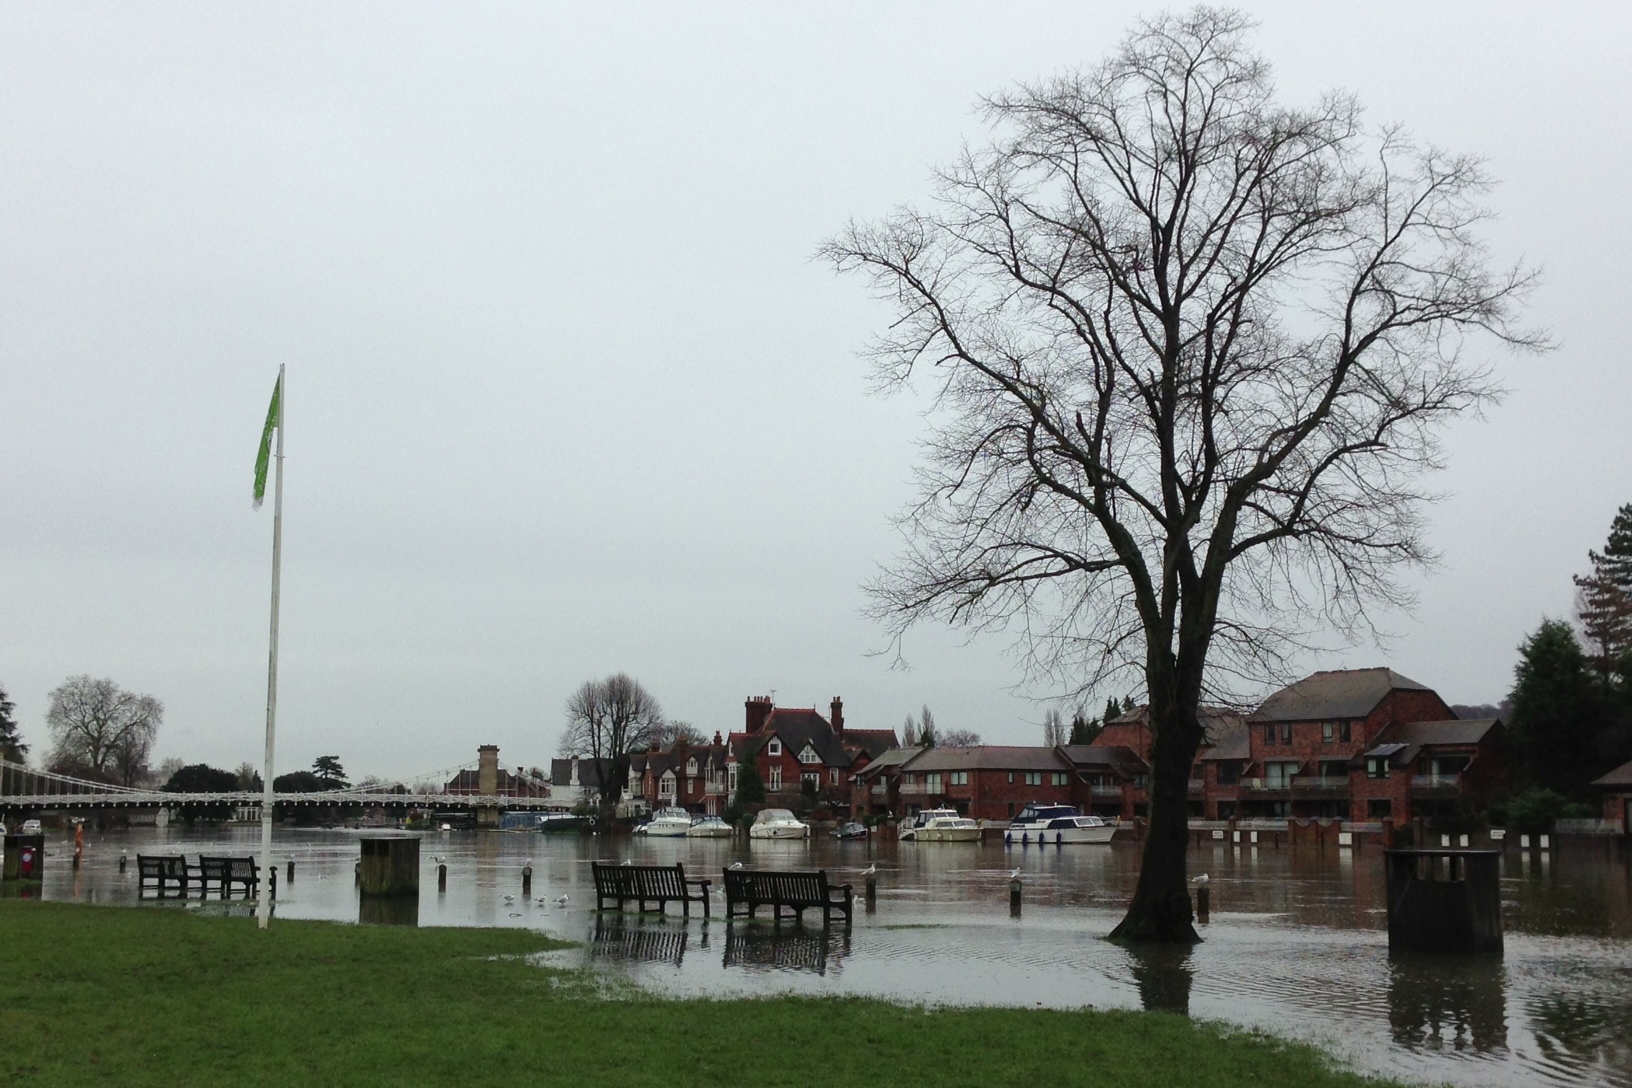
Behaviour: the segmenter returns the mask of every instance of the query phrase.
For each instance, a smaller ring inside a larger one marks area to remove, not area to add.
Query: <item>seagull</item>
[[[521,917],[520,913],[514,912],[510,912],[508,916],[514,918]]]
[[[506,903],[510,903],[514,901],[514,895],[507,894],[502,897]]]
[[[566,907],[569,900],[569,895],[564,894],[555,900],[556,906],[562,908]]]
[[[1013,880],[1019,878],[1021,874],[1021,868],[1014,868],[1009,875],[1009,879]]]
[[[627,858],[620,864],[624,867],[632,866],[632,859]]]
[[[872,863],[862,874],[864,876],[870,876],[875,875],[877,871],[876,867],[876,863]]]
[[[1210,884],[1210,878],[1207,873],[1203,873],[1191,879],[1191,883],[1204,886]]]
[[[743,868],[743,864],[740,860],[732,863],[729,867],[730,870],[740,870]]]

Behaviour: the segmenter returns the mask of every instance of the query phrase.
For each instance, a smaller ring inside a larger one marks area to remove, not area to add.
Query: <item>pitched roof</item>
[[[1235,714],[1232,721],[1221,721],[1208,733],[1209,746],[1203,748],[1198,758],[1204,761],[1225,761],[1246,760],[1250,758],[1250,728],[1245,719]]]
[[[843,768],[849,766],[853,759],[833,731],[828,721],[813,709],[773,708],[761,728],[751,734],[732,734],[732,748],[740,761],[755,757],[763,746],[774,736],[780,739],[785,747],[796,756],[808,743],[826,766]]]
[[[1203,706],[1198,708],[1197,716],[1205,735],[1204,744],[1216,744],[1244,727],[1246,719],[1239,711],[1227,707]],[[1137,726],[1148,729],[1149,710],[1147,705],[1139,705],[1104,723],[1107,728],[1118,726]]]
[[[1057,750],[1080,772],[1107,769],[1126,779],[1149,771],[1149,766],[1132,748],[1122,746],[1080,745],[1064,745]]]
[[[1320,671],[1313,674],[1271,695],[1247,720],[1255,722],[1364,718],[1393,690],[1430,691],[1427,687],[1386,668]]]
[[[1628,762],[1595,780],[1591,784],[1595,786],[1606,787],[1619,787],[1632,786],[1632,762]]]
[[[897,735],[893,729],[887,730],[854,729],[847,727],[841,735],[841,743],[848,745],[854,744],[867,754],[870,759],[877,760],[884,752],[900,747]]]
[[[909,762],[924,751],[917,747],[906,748],[896,747],[882,753],[868,764],[858,775],[863,778],[872,777],[891,767],[898,767]]]
[[[1493,730],[1501,727],[1500,719],[1480,719],[1428,722],[1392,723],[1378,733],[1371,748],[1356,757],[1356,762],[1368,757],[1387,757],[1397,766],[1413,761],[1423,747],[1469,747],[1479,745]]]
[[[903,768],[914,773],[960,770],[1039,771],[1067,771],[1071,766],[1052,748],[1037,746],[1005,746],[984,745],[968,747],[936,747],[921,749],[918,756],[907,763]]]

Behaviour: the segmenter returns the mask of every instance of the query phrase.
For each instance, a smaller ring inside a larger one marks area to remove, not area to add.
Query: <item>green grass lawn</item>
[[[519,930],[368,927],[278,920],[264,933],[249,920],[171,910],[98,907],[0,900],[0,1085],[569,1085],[579,1088],[642,1086],[981,1086],[1146,1085],[1167,1088],[1216,1085],[1321,1086],[1378,1084],[1334,1069],[1319,1051],[1160,1014],[1002,1009],[923,1009],[858,998],[677,1001],[644,996],[623,985],[597,985],[591,975],[536,967],[527,954],[556,946],[539,934]]]

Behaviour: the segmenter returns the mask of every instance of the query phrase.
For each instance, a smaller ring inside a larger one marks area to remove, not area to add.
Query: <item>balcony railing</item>
[[[1240,789],[1248,791],[1288,791],[1291,787],[1291,780],[1284,778],[1245,777],[1240,780]]]
[[[704,790],[705,796],[722,796],[726,794],[726,786],[722,783],[707,783]]]
[[[1116,785],[1095,784],[1090,786],[1091,796],[1096,798],[1121,799],[1123,792],[1122,786]]]
[[[1189,779],[1187,785],[1188,794],[1199,795],[1203,793],[1205,789],[1205,784],[1204,780],[1198,779]]]
[[[870,795],[874,797],[887,797],[888,793],[888,786],[884,783],[880,783],[873,785],[870,789]]]
[[[1347,775],[1341,776],[1298,775],[1291,780],[1291,788],[1299,790],[1346,790],[1349,786],[1349,779]]]
[[[905,796],[922,795],[927,795],[929,791],[926,783],[918,782],[908,782],[903,780],[900,786],[900,793]]]
[[[1413,788],[1426,789],[1445,788],[1449,789],[1458,787],[1460,782],[1460,773],[1442,773],[1440,774],[1414,775],[1411,783]]]

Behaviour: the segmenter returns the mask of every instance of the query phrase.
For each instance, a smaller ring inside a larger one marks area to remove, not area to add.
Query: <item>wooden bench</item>
[[[221,898],[229,898],[233,885],[241,885],[247,898],[254,896],[258,882],[258,869],[252,857],[200,856],[197,868],[201,894],[207,895],[209,883],[219,883]]]
[[[852,921],[853,897],[851,884],[835,885],[828,881],[825,870],[807,871],[785,871],[738,869],[726,869],[723,875],[728,919],[740,914],[752,918],[761,904],[773,907],[773,920],[780,921],[784,908],[791,910],[796,918],[802,919],[805,909],[816,908],[822,910],[824,926],[830,924],[833,911],[842,912],[847,927]]]
[[[138,887],[139,896],[151,883],[160,897],[165,896],[172,884],[182,897],[186,897],[192,877],[192,870],[182,855],[142,855],[137,856],[139,880]]]
[[[592,863],[598,910],[605,910],[607,901],[612,901],[620,911],[626,902],[635,901],[643,913],[648,910],[647,903],[656,903],[655,911],[663,912],[668,901],[681,901],[684,915],[689,916],[690,902],[702,903],[705,918],[710,914],[709,893],[711,881],[704,879],[687,879],[681,863],[670,866],[618,865],[596,861]]]

